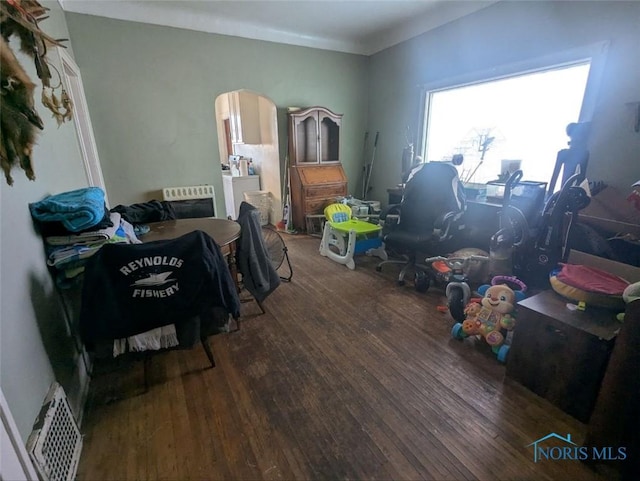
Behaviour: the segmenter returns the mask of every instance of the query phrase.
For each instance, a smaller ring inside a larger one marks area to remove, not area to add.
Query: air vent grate
[[[75,477],[82,448],[82,438],[63,389],[58,383],[53,383],[46,397],[36,422],[27,442],[27,449],[41,479],[49,481],[72,481]]]

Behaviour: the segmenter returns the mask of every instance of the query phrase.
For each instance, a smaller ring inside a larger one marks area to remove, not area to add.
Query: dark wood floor
[[[319,239],[305,236],[285,236],[295,270],[293,282],[284,284],[265,301],[267,314],[259,316],[254,302],[243,304],[243,324],[239,332],[211,337],[217,367],[209,370],[203,349],[167,352],[151,358],[149,390],[142,395],[142,363],[94,378],[83,431],[86,435],[78,480],[200,479],[263,480],[379,479],[386,480],[604,480],[578,461],[533,461],[533,452],[527,445],[550,432],[569,433],[578,444],[584,438],[585,426],[504,376],[505,371],[483,342],[452,340],[450,335],[451,319],[436,309],[444,294],[436,289],[424,295],[394,284],[395,265],[377,274],[374,258],[360,257],[355,272],[318,255]],[[105,405],[108,394],[117,392],[124,398]]]

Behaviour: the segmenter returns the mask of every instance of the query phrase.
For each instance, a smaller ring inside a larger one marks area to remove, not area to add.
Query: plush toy
[[[465,310],[466,319],[461,324],[457,323],[452,330],[452,336],[458,339],[463,339],[470,336],[479,335],[483,337],[497,355],[499,360],[505,362],[509,347],[505,343],[506,332],[512,330],[515,326],[514,312],[516,303],[524,297],[524,291],[515,291],[506,284],[498,284],[494,285],[483,285],[477,290],[483,297],[480,303],[473,302],[469,304]]]

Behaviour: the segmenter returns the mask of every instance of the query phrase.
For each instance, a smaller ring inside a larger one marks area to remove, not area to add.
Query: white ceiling
[[[228,1],[207,0],[185,1],[153,0],[58,0],[65,11],[147,23],[248,38],[337,51],[369,55],[495,3],[497,0],[424,0],[420,1],[398,0],[363,1],[353,0],[334,1],[318,0],[277,1],[271,0],[249,1],[242,0]]]

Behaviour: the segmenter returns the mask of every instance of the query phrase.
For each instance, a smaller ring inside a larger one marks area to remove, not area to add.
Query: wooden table
[[[238,287],[237,267],[235,262],[236,242],[240,235],[241,230],[240,226],[237,222],[229,220],[217,218],[189,218],[187,219],[181,219],[157,222],[147,224],[151,231],[139,237],[142,242],[148,242],[160,240],[168,240],[177,238],[183,235],[197,230],[201,230],[213,238],[216,243],[220,246],[222,254],[227,258],[228,264],[234,281]]]
[[[237,222],[218,218],[189,218],[157,222],[146,224],[151,228],[149,232],[141,236],[141,241],[146,242],[174,239],[188,233],[198,230],[202,230],[214,239],[221,248],[232,245],[240,236],[240,226]]]

